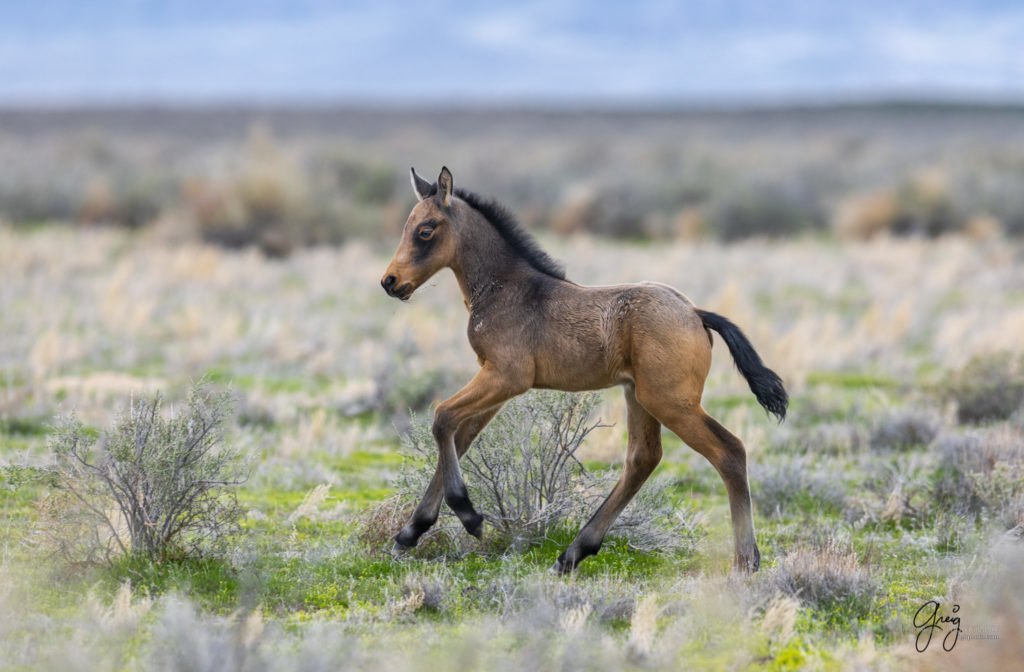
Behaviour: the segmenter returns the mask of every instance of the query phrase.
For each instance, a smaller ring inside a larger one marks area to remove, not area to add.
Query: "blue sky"
[[[4,1],[0,10],[0,102],[137,101],[377,101],[407,103],[510,102],[691,102],[922,96],[1024,100],[1024,2],[817,2],[788,0],[735,2],[639,0],[617,4],[598,0],[494,1],[484,3],[420,2],[222,1],[74,0],[22,2]]]

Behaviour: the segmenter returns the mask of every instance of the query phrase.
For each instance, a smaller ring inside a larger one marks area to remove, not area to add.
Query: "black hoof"
[[[567,558],[567,552],[563,552],[558,558],[554,564],[550,569],[550,572],[562,576],[571,574],[574,570],[577,563],[570,562]]]
[[[421,533],[414,529],[410,529],[410,527],[405,527],[393,538],[397,545],[407,548],[414,548],[417,544]]]
[[[484,520],[483,516],[475,512],[471,513],[473,514],[460,519],[466,529],[467,533],[478,539],[483,539],[483,524]]]
[[[404,545],[396,541],[390,551],[390,556],[395,560],[400,560],[405,558],[412,549],[412,547]]]
[[[750,557],[737,556],[736,561],[736,571],[745,573],[752,574],[758,571],[760,566],[760,554],[759,549],[755,546],[753,550],[753,555]]]

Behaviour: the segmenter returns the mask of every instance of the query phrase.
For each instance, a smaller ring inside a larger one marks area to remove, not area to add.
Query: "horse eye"
[[[430,227],[424,227],[418,230],[418,237],[423,240],[429,240],[434,234],[434,228]]]

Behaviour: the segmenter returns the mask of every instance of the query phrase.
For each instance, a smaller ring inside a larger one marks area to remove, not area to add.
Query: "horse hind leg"
[[[735,568],[739,571],[756,572],[760,564],[760,554],[756,542],[746,464],[746,450],[741,441],[702,409],[699,405],[690,405],[674,403],[671,398],[658,394],[641,396],[641,400],[654,415],[693,449],[705,457],[719,473],[726,487],[729,501],[735,546]]]
[[[584,558],[597,553],[608,531],[620,513],[639,490],[659,463],[662,455],[660,423],[638,403],[632,388],[627,387],[625,394],[627,405],[628,444],[626,459],[620,478],[606,499],[580,531],[568,548],[561,554],[551,570],[561,574],[570,573]]]

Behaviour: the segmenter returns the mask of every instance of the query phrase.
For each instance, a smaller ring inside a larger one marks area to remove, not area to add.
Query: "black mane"
[[[525,228],[520,225],[510,211],[493,199],[485,199],[471,192],[456,187],[455,194],[473,208],[482,214],[508,244],[535,269],[550,276],[565,280],[565,267],[547,254]]]

